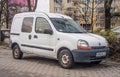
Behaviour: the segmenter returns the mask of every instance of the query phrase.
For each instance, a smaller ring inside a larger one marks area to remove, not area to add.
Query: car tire
[[[20,49],[18,45],[15,45],[13,48],[12,52],[14,60],[15,59],[21,59],[23,56],[23,54]]]
[[[63,49],[63,51],[62,49],[58,55],[58,59],[59,63],[61,66],[62,67],[68,69],[73,67],[74,63],[73,57],[69,50],[67,49]]]

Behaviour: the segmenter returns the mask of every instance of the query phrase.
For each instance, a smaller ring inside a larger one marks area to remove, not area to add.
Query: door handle
[[[31,41],[31,37],[33,36],[29,35],[28,37]]]
[[[39,37],[37,35],[33,35],[35,36],[33,37],[37,39]]]

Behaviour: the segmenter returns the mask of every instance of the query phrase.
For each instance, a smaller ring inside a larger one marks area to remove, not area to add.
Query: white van
[[[42,57],[44,57],[58,60],[59,64],[63,67],[65,68],[69,68],[73,66],[74,62],[80,62],[99,63],[108,56],[109,48],[108,49],[108,44],[105,38],[101,37],[101,36],[86,32],[83,28],[76,23],[73,19],[67,16],[59,14],[48,13],[44,13],[40,12],[39,13],[35,12],[27,12],[29,13],[24,13],[16,14],[13,19],[11,30],[10,42],[10,46],[12,49],[13,57],[16,59],[21,59],[23,55],[24,52],[29,53],[34,53],[39,55]]]

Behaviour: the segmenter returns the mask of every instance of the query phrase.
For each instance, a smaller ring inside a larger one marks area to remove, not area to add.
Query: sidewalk
[[[22,60],[16,60],[12,58],[12,53],[10,49],[8,48],[4,48],[0,47],[0,77],[120,77],[120,63],[112,62],[105,61],[103,62],[99,65],[93,66],[88,65],[90,64],[75,64],[75,67],[72,69],[64,69],[60,67],[57,61],[43,58],[41,58],[38,56],[34,54],[24,54],[24,56]]]

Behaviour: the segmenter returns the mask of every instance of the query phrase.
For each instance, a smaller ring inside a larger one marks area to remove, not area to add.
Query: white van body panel
[[[71,34],[71,36],[73,36],[77,38],[79,40],[83,40],[88,42],[90,47],[91,45],[92,47],[95,46],[100,46],[99,44],[100,42],[101,46],[108,46],[107,45],[107,40],[106,42],[105,38],[101,37],[101,36],[90,33],[84,33],[80,34]]]
[[[22,17],[16,17],[18,16],[14,17],[13,21],[14,21],[12,24],[13,27],[10,28],[12,29],[11,32],[14,33],[20,33],[21,31],[21,27],[23,27],[19,25],[22,25]],[[16,22],[17,22],[17,23],[16,24]]]
[[[102,46],[107,46],[107,40],[106,42],[105,38],[102,37],[94,34],[89,33],[85,34],[87,33],[83,34],[85,33],[81,34],[70,34],[69,36],[69,33],[58,33],[58,37],[60,40],[59,42],[58,40],[56,47],[55,46],[57,52],[59,49],[59,48],[64,47],[69,48],[70,51],[71,49],[71,51],[75,49],[77,49],[77,42],[80,40],[84,40],[88,42],[91,47],[98,46],[99,46],[99,42],[101,45]]]
[[[21,31],[21,26],[22,28],[21,24],[22,26],[22,20],[23,20],[21,16],[17,15],[15,15],[15,17],[13,19],[14,22],[12,22],[11,33],[12,33],[14,34],[10,36],[10,39],[12,39],[12,43],[17,43],[20,47],[21,45],[21,43],[20,36],[14,36],[16,35],[20,35]]]
[[[54,32],[53,35],[44,34],[40,33],[36,33],[35,31],[35,27],[34,25],[32,36],[34,37],[35,34],[38,38],[36,39],[31,39],[31,45],[33,46],[42,47],[45,48],[43,47],[47,48],[52,49],[54,50],[55,48],[56,42],[56,38],[55,40],[56,35]],[[46,49],[47,50],[33,48],[32,50],[34,50],[31,52],[38,54],[42,56],[52,58],[56,58],[54,57],[55,55],[55,51],[51,51],[50,51]],[[41,13],[39,13],[35,15],[35,21],[37,17],[38,18],[43,18],[47,20],[49,24],[52,25],[48,17],[48,16],[45,15]],[[53,30],[55,29],[51,26],[52,30]]]
[[[71,17],[65,15],[59,14],[55,13],[57,14],[53,13],[45,13],[51,18],[61,18],[72,19]]]

